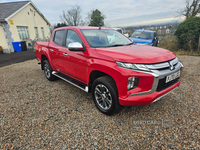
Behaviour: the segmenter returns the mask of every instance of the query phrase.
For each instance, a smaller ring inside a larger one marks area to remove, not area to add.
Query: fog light
[[[139,81],[139,77],[130,77],[128,78],[128,82],[127,89],[128,91],[138,86]]]

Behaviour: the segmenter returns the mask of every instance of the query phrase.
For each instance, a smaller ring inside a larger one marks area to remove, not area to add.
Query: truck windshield
[[[82,30],[82,32],[85,37],[87,41],[90,46],[91,47],[95,48],[102,47],[109,47],[120,46],[124,46],[133,44],[132,42],[120,33],[118,31],[112,30],[106,30],[103,29],[99,30]]]
[[[145,32],[141,31],[143,32],[135,31],[131,36],[131,37],[136,38],[149,39],[153,39],[153,35],[154,37],[153,32]]]

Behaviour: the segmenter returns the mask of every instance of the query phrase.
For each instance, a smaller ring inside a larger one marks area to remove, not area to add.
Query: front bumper
[[[167,94],[168,94],[178,87],[180,84],[181,83],[180,80],[178,80],[180,81],[166,89],[161,91],[162,92],[156,92],[156,91],[150,94],[144,95],[130,96],[124,99],[123,98],[119,98],[119,101],[120,105],[125,106],[142,106],[147,105],[158,100]]]
[[[154,69],[152,71],[152,73],[147,73],[153,76],[154,76],[153,83],[151,89],[146,91],[130,93],[127,97],[119,97],[119,103],[124,106],[140,106],[147,105],[151,103],[156,101],[162,97],[168,94],[180,85],[180,77],[173,80],[167,83],[165,83],[166,79],[166,77],[179,71],[180,71],[181,74],[183,70],[183,65],[181,62],[180,63],[176,57],[175,59],[171,60],[171,64],[173,64],[174,68],[174,70],[169,71],[168,67],[168,63],[165,62],[160,64],[152,65],[148,65],[148,68],[156,68],[160,68],[160,66],[164,67],[165,69],[158,70]],[[164,80],[164,85],[163,83]]]

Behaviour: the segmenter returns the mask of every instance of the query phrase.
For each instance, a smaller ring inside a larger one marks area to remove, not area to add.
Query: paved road
[[[17,52],[9,54],[0,54],[0,67],[1,67],[9,65],[16,63],[23,62],[29,60],[35,59],[35,55],[34,50],[29,50],[27,51]]]

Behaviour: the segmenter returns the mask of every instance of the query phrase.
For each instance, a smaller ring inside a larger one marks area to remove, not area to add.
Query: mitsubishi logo
[[[170,68],[170,70],[174,70],[175,68],[172,63],[173,62],[169,62]]]

